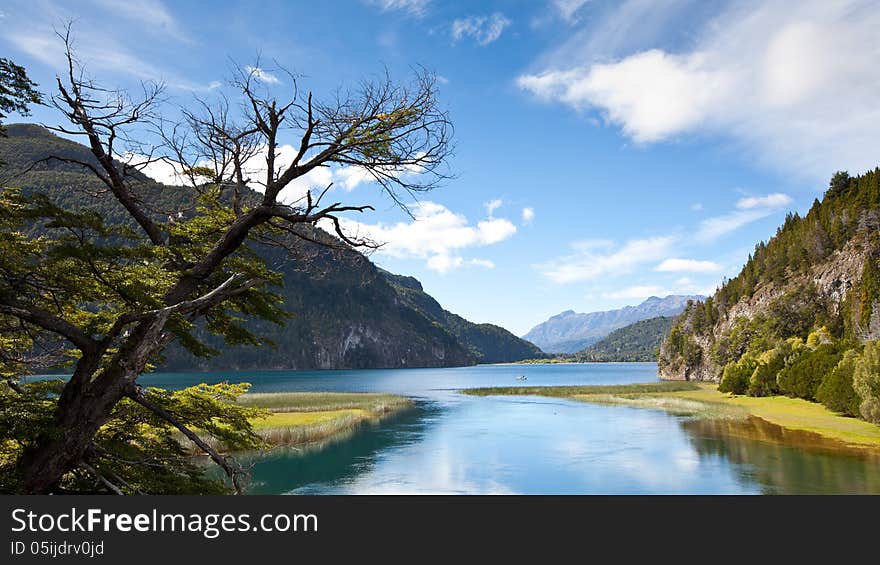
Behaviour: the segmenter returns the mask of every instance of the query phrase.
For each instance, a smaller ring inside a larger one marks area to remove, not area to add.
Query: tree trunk
[[[110,419],[114,406],[125,396],[125,388],[143,371],[148,359],[167,344],[170,338],[161,334],[169,315],[163,314],[152,320],[141,322],[121,346],[110,364],[102,371],[98,372],[100,353],[94,356],[84,355],[77,364],[76,370],[61,393],[56,410],[55,429],[39,437],[33,447],[26,450],[19,462],[23,480],[23,492],[30,494],[44,494],[52,490],[63,476],[79,464],[99,429]]]
[[[59,406],[56,418],[56,429],[39,438],[34,446],[24,453],[20,462],[23,481],[23,491],[27,494],[46,494],[52,490],[63,476],[74,468],[84,456],[98,430],[109,418],[114,406],[122,397],[121,387],[113,387],[98,395],[80,395],[71,403]]]

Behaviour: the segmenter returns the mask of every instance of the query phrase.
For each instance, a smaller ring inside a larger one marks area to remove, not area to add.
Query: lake
[[[880,493],[880,473],[877,458],[844,451],[810,434],[793,434],[756,419],[745,422],[710,422],[639,408],[587,404],[569,400],[534,397],[472,397],[456,392],[465,387],[534,385],[622,384],[657,381],[655,363],[623,363],[615,364],[527,365],[494,365],[441,369],[270,372],[160,373],[141,377],[142,384],[178,388],[204,382],[251,381],[253,392],[304,391],[389,392],[415,397],[418,406],[376,424],[364,425],[350,436],[321,446],[279,449],[253,459],[253,494],[345,494],[402,493],[505,494],[747,494],[770,493]],[[517,375],[527,375],[528,381],[515,381]]]

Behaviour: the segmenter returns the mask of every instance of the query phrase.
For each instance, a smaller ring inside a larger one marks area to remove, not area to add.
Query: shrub
[[[860,398],[859,410],[862,417],[868,421],[880,424],[880,346],[875,342],[867,342],[862,353],[855,365],[853,380],[853,388]]]
[[[831,410],[846,415],[856,417],[860,414],[860,398],[853,386],[854,371],[860,355],[854,350],[848,350],[835,368],[825,376],[816,392],[816,399]]]
[[[747,393],[751,396],[770,396],[778,393],[779,391],[777,380],[778,373],[785,367],[785,361],[787,354],[790,354],[790,346],[786,347],[787,344],[784,343],[779,346],[763,353],[758,359],[758,363],[749,380]]]
[[[725,366],[719,386],[719,391],[737,394],[744,394],[748,391],[750,379],[757,365],[756,359],[749,355],[742,357],[739,361],[729,363]]]
[[[830,344],[821,344],[812,351],[808,350],[801,354],[789,365],[779,372],[778,379],[779,390],[788,395],[814,401],[817,390],[823,379],[838,363],[841,357],[834,346]]]

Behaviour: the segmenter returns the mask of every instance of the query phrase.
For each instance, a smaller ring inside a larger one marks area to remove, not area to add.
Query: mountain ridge
[[[679,314],[686,306],[688,302],[705,298],[700,295],[668,295],[664,297],[651,296],[639,304],[626,306],[618,309],[585,313],[578,313],[570,309],[562,312],[535,326],[521,337],[539,346],[544,352],[563,353],[575,353],[599,341],[613,331],[639,321],[660,316],[673,316]]]
[[[659,368],[661,379],[720,381],[725,368],[750,355],[756,355],[787,339],[803,340],[816,331],[839,344],[860,343],[880,338],[880,266],[880,167],[856,177],[841,172],[835,175],[821,201],[817,198],[805,217],[790,213],[772,238],[757,245],[738,275],[728,281],[704,301],[692,303],[678,317],[660,349]]]
[[[482,362],[515,361],[542,355],[539,349],[497,326],[476,324],[443,309],[414,278],[387,273],[353,248],[332,249],[294,238],[291,246],[295,261],[277,255],[277,250],[263,247],[257,249],[261,255],[274,257],[285,282],[278,291],[294,316],[283,326],[251,321],[257,333],[277,344],[278,348],[228,347],[205,336],[206,342],[221,352],[216,356],[198,359],[173,343],[158,363],[162,370],[392,368],[464,366]],[[122,223],[130,220],[115,200],[102,194],[98,181],[76,165],[56,161],[38,162],[51,155],[68,156],[91,162],[94,158],[85,146],[58,136],[35,124],[8,124],[6,138],[0,138],[0,159],[7,163],[0,171],[3,185],[20,187],[25,194],[40,192],[49,195],[56,204],[72,211],[86,205],[98,209],[109,223]],[[135,182],[140,195],[157,218],[192,208],[190,191],[165,186],[142,175]],[[340,241],[316,227],[312,238]],[[426,309],[415,308],[418,301],[435,304]]]

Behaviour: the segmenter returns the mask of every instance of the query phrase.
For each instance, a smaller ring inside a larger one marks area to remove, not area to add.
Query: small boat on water
[[[515,377],[517,378],[515,379],[519,381],[523,381],[527,380],[527,377],[523,375]]]

